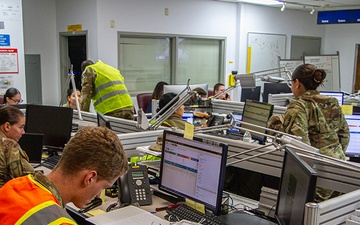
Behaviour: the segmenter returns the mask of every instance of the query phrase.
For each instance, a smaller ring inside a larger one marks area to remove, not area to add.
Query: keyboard
[[[207,225],[224,225],[217,218],[216,216],[207,215],[196,210],[184,204],[180,206],[170,210],[167,210],[167,214],[164,218],[171,222],[178,222],[182,220],[187,220],[189,221]]]
[[[51,156],[43,160],[44,161],[40,164],[43,166],[49,169],[53,169],[57,164],[59,161],[61,157],[61,155],[53,155],[55,156]]]

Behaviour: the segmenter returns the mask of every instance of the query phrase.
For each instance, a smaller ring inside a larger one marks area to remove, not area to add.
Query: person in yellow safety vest
[[[91,101],[92,101],[96,112],[99,112],[105,115],[126,119],[133,120],[134,116],[134,107],[131,98],[125,85],[124,78],[118,69],[99,61],[94,64],[91,60],[86,60],[81,63],[82,79],[82,84],[80,108],[83,111],[89,111]]]
[[[33,175],[24,176],[10,180],[0,189],[0,224],[54,224],[52,225],[76,224],[64,208],[67,203],[72,202],[77,208],[82,208],[96,196],[100,195],[101,191],[105,188],[111,187],[119,177],[125,173],[129,168],[125,152],[119,139],[115,133],[109,129],[101,126],[102,127],[87,127],[80,130],[70,140],[64,149],[60,160],[53,170],[49,174],[44,175],[40,172]]]

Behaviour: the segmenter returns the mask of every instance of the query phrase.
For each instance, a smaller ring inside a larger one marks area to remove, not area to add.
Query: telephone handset
[[[122,176],[118,179],[118,186],[119,192],[118,197],[120,202],[123,206],[131,204],[137,202],[140,206],[144,205],[148,205],[152,204],[152,197],[151,197],[149,181],[148,176],[148,172],[146,166],[142,165],[132,166],[130,165],[127,173]]]

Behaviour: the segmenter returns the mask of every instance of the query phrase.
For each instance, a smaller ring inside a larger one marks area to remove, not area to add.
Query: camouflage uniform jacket
[[[82,82],[80,109],[81,111],[85,111],[89,112],[91,101],[95,92],[95,87],[94,85],[96,77],[96,72],[93,68],[87,67],[82,74]],[[132,107],[125,107],[118,109],[106,114],[106,115],[121,118],[132,120],[133,120],[134,114],[134,108]]]
[[[40,172],[38,172],[34,174],[32,178],[39,183],[43,185],[43,187],[44,187],[52,193],[57,200],[59,204],[62,208],[65,208],[65,206],[63,202],[62,198],[58,190],[54,184],[44,175]]]
[[[182,130],[185,130],[185,123],[187,123],[186,121],[182,120],[182,119],[179,115],[175,114],[173,114],[168,118],[167,118],[163,124],[163,125],[171,127],[175,127]]]
[[[33,168],[28,161],[28,157],[25,152],[24,152],[16,141],[12,139],[7,137],[4,133],[0,131],[0,188],[8,181],[14,178],[35,173]]]
[[[280,127],[280,131],[299,136],[303,138],[302,141],[310,145],[319,149],[321,154],[340,159],[345,160],[345,152],[350,139],[349,129],[345,118],[339,105],[337,99],[319,94],[319,92],[315,90],[309,90],[299,97],[290,103],[285,113],[283,125]]]

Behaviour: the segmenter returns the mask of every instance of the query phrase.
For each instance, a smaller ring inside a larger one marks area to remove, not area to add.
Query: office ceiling
[[[273,7],[277,7],[281,8],[283,2],[286,3],[286,8],[293,9],[305,10],[309,10],[309,8],[313,7],[318,11],[338,10],[355,9],[360,9],[360,0],[276,0],[280,3],[277,5],[271,5],[259,3],[256,3],[260,1],[258,0],[219,0],[217,1],[238,2],[245,2],[251,4],[255,4],[268,6]]]

